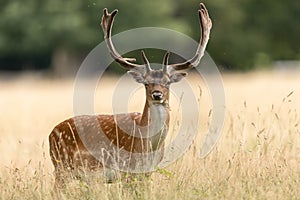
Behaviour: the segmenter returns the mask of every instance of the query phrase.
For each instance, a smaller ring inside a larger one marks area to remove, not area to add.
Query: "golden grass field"
[[[200,119],[197,139],[190,149],[184,156],[164,170],[153,173],[151,177],[142,181],[127,183],[120,182],[113,184],[105,184],[95,178],[88,183],[75,181],[67,185],[64,193],[52,196],[51,192],[54,180],[53,170],[48,151],[48,135],[55,125],[73,115],[73,80],[58,80],[29,75],[9,78],[1,76],[0,81],[0,107],[1,111],[0,122],[0,199],[160,199],[300,199],[300,72],[275,72],[271,71],[240,74],[224,74],[223,79],[226,97],[226,118],[222,135],[215,149],[204,159],[199,158],[200,147],[210,121],[209,111],[211,106],[209,99],[209,94],[202,81],[190,79],[197,92],[201,86],[202,94],[199,93]],[[96,111],[100,113],[111,113],[111,99],[114,80],[107,80],[101,94],[96,94]],[[144,99],[142,90],[134,94],[142,98],[136,98],[132,100],[130,110],[141,111]],[[177,110],[178,102],[174,101],[171,105],[173,118]]]

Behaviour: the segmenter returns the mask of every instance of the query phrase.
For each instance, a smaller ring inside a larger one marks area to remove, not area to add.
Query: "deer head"
[[[202,35],[200,41],[199,45],[195,54],[191,59],[187,61],[182,63],[170,64],[168,62],[170,53],[166,51],[163,61],[162,68],[158,70],[153,70],[143,50],[141,53],[144,63],[143,65],[132,63],[137,60],[134,58],[123,58],[116,50],[111,39],[111,31],[114,19],[119,10],[115,10],[111,13],[108,13],[108,9],[104,9],[104,13],[102,19],[102,26],[105,36],[104,38],[111,55],[115,60],[117,62],[126,69],[130,71],[127,72],[134,78],[136,82],[144,84],[146,91],[146,99],[149,104],[167,104],[169,100],[169,86],[173,83],[178,82],[187,75],[187,73],[183,71],[197,66],[202,58],[209,39],[210,31],[212,23],[209,17],[208,12],[206,8],[202,2],[200,5],[200,10],[198,10]]]

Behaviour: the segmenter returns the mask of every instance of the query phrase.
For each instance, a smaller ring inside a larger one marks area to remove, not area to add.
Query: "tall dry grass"
[[[300,93],[300,73],[258,72],[247,74],[223,74],[227,104],[226,119],[221,139],[212,153],[203,160],[198,157],[203,136],[209,126],[210,118],[209,114],[211,106],[208,92],[201,80],[191,78],[195,91],[199,91],[200,118],[198,136],[195,142],[187,153],[180,159],[165,169],[158,170],[149,179],[127,183],[121,182],[107,185],[99,181],[97,177],[91,176],[87,182],[73,181],[68,185],[64,193],[55,195],[51,194],[54,178],[52,173],[53,169],[48,152],[48,134],[57,123],[73,115],[72,104],[73,80],[54,80],[33,76],[28,76],[10,79],[0,80],[0,176],[1,199],[133,199],[299,199],[300,193]],[[96,93],[96,112],[111,113],[111,97],[114,86],[114,80],[104,80],[105,87]],[[140,98],[132,98],[130,110],[140,111],[143,106],[143,90],[138,90],[135,95]],[[173,126],[176,126],[176,117],[178,102],[173,99],[172,106]],[[202,92],[200,96],[199,84]]]

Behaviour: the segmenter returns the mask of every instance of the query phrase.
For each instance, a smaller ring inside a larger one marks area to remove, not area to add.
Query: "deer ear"
[[[136,82],[140,83],[144,83],[144,78],[142,74],[138,72],[132,71],[128,71],[127,73],[131,75],[135,80]]]
[[[183,78],[188,75],[187,74],[186,72],[174,72],[176,73],[172,73],[170,76],[170,83],[173,83],[181,81],[182,79]]]

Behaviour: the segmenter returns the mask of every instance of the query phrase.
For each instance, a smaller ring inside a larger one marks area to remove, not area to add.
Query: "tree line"
[[[198,41],[200,32],[197,11],[200,2],[196,1],[176,0],[153,1],[145,0],[136,1],[132,0],[95,1],[69,0],[64,1],[60,0],[1,0],[0,5],[0,70],[51,69],[61,52],[65,53],[69,59],[81,59],[98,44],[103,41],[103,35],[100,25],[103,8],[107,7],[111,11],[116,8],[120,11],[114,26],[113,34],[134,28],[152,26],[169,28],[184,33]],[[262,1],[254,0],[233,0],[229,1],[219,0],[210,1],[204,0],[213,21],[213,27],[207,51],[220,67],[231,70],[249,70],[254,68],[268,66],[275,60],[300,60],[300,42],[299,38],[300,28],[300,3],[296,0],[266,0]],[[153,51],[153,57],[161,59],[160,52]],[[133,53],[138,56],[139,52]]]

